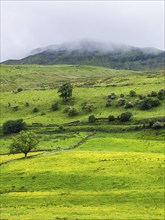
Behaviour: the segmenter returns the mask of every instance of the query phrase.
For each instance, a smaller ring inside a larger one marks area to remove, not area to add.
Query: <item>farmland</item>
[[[158,70],[150,71],[115,70],[99,67],[73,65],[49,66],[27,65],[7,66],[1,65],[1,115],[0,119],[1,131],[1,146],[0,150],[1,156],[1,219],[50,219],[66,220],[75,219],[124,219],[129,220],[164,219],[165,215],[164,208],[164,137],[165,129],[156,130],[149,126],[151,121],[161,120],[163,125],[164,111],[164,99],[160,100],[160,105],[147,110],[140,109],[138,104],[134,104],[140,96],[146,96],[153,91],[157,93],[164,88],[163,72]],[[8,120],[16,120],[21,118],[26,122],[29,130],[34,132],[38,135],[39,143],[34,151],[28,154],[29,157],[25,160],[22,154],[9,155],[9,147],[15,134],[3,135],[2,124]],[[59,87],[67,81],[71,82],[73,86],[73,97],[69,103],[64,103],[57,92]],[[117,103],[122,93],[127,102],[134,103],[133,108],[127,109]],[[129,122],[122,122],[117,119],[120,114],[127,111],[131,112],[133,116]],[[113,92],[118,97],[111,101],[111,105],[106,107],[107,95]],[[78,114],[70,117],[65,111],[68,106],[77,110]],[[84,102],[93,106],[92,111],[86,112],[81,108]],[[88,121],[89,115],[94,115],[97,119],[93,124]],[[54,112],[50,107],[58,101],[59,109]],[[116,119],[110,123],[107,119],[109,115],[113,115]],[[130,96],[130,90],[137,92],[135,96]],[[34,108],[38,108],[39,112],[33,112]],[[18,88],[22,89],[19,93]]]

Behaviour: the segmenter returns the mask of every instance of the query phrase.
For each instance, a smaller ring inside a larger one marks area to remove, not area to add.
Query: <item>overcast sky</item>
[[[31,0],[27,1],[1,0],[1,61],[9,59],[15,59],[24,57],[32,50],[39,47],[62,43],[66,41],[70,41],[82,39],[92,39],[102,41],[116,42],[142,47],[156,47],[154,48],[164,49],[164,0],[158,0],[152,1],[148,0],[144,1],[140,0],[124,1],[72,1],[47,1]]]

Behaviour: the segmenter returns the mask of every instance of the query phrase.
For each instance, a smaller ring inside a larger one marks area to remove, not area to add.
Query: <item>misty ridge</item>
[[[165,57],[165,52],[161,50],[153,48],[140,48],[128,45],[113,43],[104,42],[100,42],[92,40],[82,40],[80,41],[68,42],[58,45],[52,45],[45,47],[35,49],[26,57],[22,59],[16,60],[8,60],[2,63],[8,65],[26,64],[49,65],[57,65],[55,64],[61,65],[65,64],[70,65],[85,65],[98,66],[115,69],[141,70],[164,69]]]
[[[135,47],[133,46],[120,43],[108,42],[97,41],[89,39],[81,39],[83,40],[75,41],[71,41],[65,42],[61,44],[55,45],[50,45],[45,47],[33,49],[29,54],[29,55],[33,55],[44,52],[53,52],[51,53],[58,52],[70,51],[69,52],[77,51],[80,53],[85,53],[90,54],[95,52],[99,52],[103,54],[112,53],[122,53],[120,54],[127,53],[133,51],[137,51],[141,52],[145,54],[151,54],[156,55],[164,51],[155,48],[147,47],[143,48]]]

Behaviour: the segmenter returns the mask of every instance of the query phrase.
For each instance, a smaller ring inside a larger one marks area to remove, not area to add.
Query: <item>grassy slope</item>
[[[67,66],[40,66],[32,65],[30,66],[1,66],[2,70],[1,77],[2,82],[1,103],[1,117],[0,124],[9,119],[17,119],[21,116],[29,125],[33,122],[40,122],[45,124],[54,123],[60,124],[78,119],[86,121],[89,114],[82,113],[81,107],[82,101],[87,101],[90,103],[94,104],[95,108],[92,114],[94,114],[99,117],[106,117],[111,114],[117,115],[126,110],[122,107],[117,107],[114,100],[112,107],[105,109],[106,97],[109,93],[114,92],[119,96],[121,93],[125,94],[128,101],[132,101],[136,99],[128,96],[130,90],[134,90],[139,94],[146,95],[153,90],[158,91],[164,87],[163,82],[163,74],[161,71],[153,72],[138,72],[118,70],[113,70],[99,67]],[[57,89],[49,89],[61,84],[67,79],[71,81],[74,85],[73,95],[75,99],[75,106],[80,113],[77,117],[69,118],[63,111],[66,106],[60,104],[60,110],[52,113],[50,110],[51,105],[56,101],[60,101],[57,93]],[[159,107],[146,111],[139,111],[137,107],[130,109],[136,119],[152,117],[164,116],[164,111],[163,104]],[[26,89],[31,88],[31,90],[26,90],[16,94],[11,91],[15,90],[19,87]],[[40,109],[40,113],[31,113],[34,106]],[[19,106],[19,110],[14,113],[12,107]],[[88,84],[92,84],[95,88],[86,88]],[[29,101],[30,106],[25,108],[24,104]],[[32,90],[37,87],[40,89],[47,89],[42,91],[38,90]],[[40,115],[43,111],[47,115]],[[99,85],[103,87],[95,87]],[[10,102],[11,107],[8,106]]]
[[[163,173],[164,169],[163,142],[164,131],[145,130],[143,131],[120,133],[98,133],[78,148],[74,150],[55,153],[48,153],[25,160],[19,160],[11,161],[1,166],[1,189],[2,193],[1,200],[2,202],[1,213],[1,219],[35,219],[47,219],[51,220],[56,219],[116,219],[145,220],[143,219],[163,220],[165,215],[163,206],[164,200],[164,182]],[[161,72],[140,73],[140,72],[110,70],[102,68],[92,67],[58,66],[45,67],[37,66],[2,66],[3,70],[2,79],[3,80],[1,97],[2,111],[1,124],[8,119],[17,119],[21,117],[25,119],[28,124],[35,122],[41,122],[46,124],[53,123],[62,123],[78,119],[86,121],[88,114],[81,113],[80,104],[85,100],[89,101],[94,100],[94,104],[97,108],[92,112],[98,116],[107,116],[111,114],[117,115],[124,111],[123,107],[115,107],[105,108],[106,95],[112,92],[128,95],[129,91],[134,89],[141,94],[146,94],[153,90],[157,91],[163,88],[163,76]],[[59,100],[56,90],[49,89],[59,85],[66,79],[70,78],[74,85],[75,107],[79,109],[80,115],[76,117],[70,118],[61,111],[66,107],[60,104],[60,110],[56,112],[49,112],[51,104],[55,101]],[[73,134],[49,134],[41,135],[41,142],[37,149],[47,149],[59,147],[68,147],[76,143],[88,133]],[[163,104],[159,107],[148,111],[140,111],[136,108],[132,110],[135,118],[139,119],[163,115]],[[1,153],[8,153],[7,148],[11,141],[11,136],[7,136],[2,142]],[[1,162],[22,158],[22,154],[6,156],[6,155],[1,156]],[[77,88],[76,86],[87,84],[91,81],[95,86],[104,86],[101,88]],[[19,87],[28,88],[33,88],[30,90],[15,94],[11,91]],[[38,107],[47,114],[41,116],[41,112],[35,114],[31,111],[34,107]],[[20,110],[15,112],[7,106],[9,101],[12,107],[18,105],[20,106]],[[47,88],[48,90],[42,91],[32,90],[36,88]],[[103,87],[111,84],[116,84],[116,87]],[[29,107],[23,106],[27,102],[31,103]],[[54,129],[42,127],[40,129],[50,129]],[[132,84],[128,86],[124,86],[124,84]],[[31,153],[32,156],[38,153]],[[104,125],[109,127],[114,125]],[[93,75],[97,77],[92,79]],[[73,72],[76,68],[77,72]]]
[[[31,219],[59,219],[116,219],[163,219],[164,215],[163,200],[163,155],[159,154],[127,153],[120,153],[96,152],[71,152],[59,153],[54,155],[42,156],[25,160],[13,162],[2,166],[1,171],[1,189],[3,193],[1,197],[2,203],[2,218],[7,219],[29,219],[29,214]]]

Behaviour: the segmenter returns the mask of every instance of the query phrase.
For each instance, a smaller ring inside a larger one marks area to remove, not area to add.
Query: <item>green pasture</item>
[[[150,130],[147,130],[143,131],[133,132],[113,133],[102,133],[100,132],[98,133],[80,146],[81,147],[74,149],[77,151],[101,151],[122,152],[144,152],[161,153],[165,152],[164,139],[165,132],[164,131],[157,132]]]
[[[164,203],[165,199],[164,183],[164,139],[165,129],[158,130],[150,129],[145,126],[145,119],[164,118],[164,100],[161,100],[161,105],[152,109],[143,111],[137,106],[128,110],[121,106],[117,106],[117,100],[122,93],[127,101],[134,102],[138,98],[129,96],[130,90],[135,90],[137,94],[145,96],[152,91],[158,91],[164,88],[164,78],[163,71],[145,71],[115,70],[106,68],[76,65],[56,65],[52,66],[24,65],[11,66],[7,65],[0,65],[1,83],[0,102],[1,108],[0,117],[1,143],[0,150],[1,182],[0,186],[1,196],[1,220],[90,220],[94,219],[101,220],[164,220],[165,216]],[[15,120],[21,118],[26,122],[29,130],[38,134],[39,143],[34,152],[29,153],[27,159],[23,159],[23,154],[8,155],[14,134],[8,135],[2,135],[2,124],[9,120]],[[110,123],[104,119],[93,124],[87,123],[89,115],[93,114],[98,118],[106,118],[110,115],[117,116],[126,111],[134,113],[132,121],[122,123],[118,121]],[[73,84],[73,98],[69,105],[63,104],[59,97],[58,87],[68,80]],[[78,116],[69,117],[63,110],[69,106],[78,109]],[[82,109],[81,104],[85,101],[94,106],[92,112],[86,114]],[[112,92],[116,93],[117,99],[112,100],[112,106],[105,107],[107,96]],[[51,105],[57,102],[59,103],[59,108],[56,112],[51,110]],[[80,120],[71,126],[67,123]],[[34,113],[33,108],[38,108],[39,112]],[[22,92],[17,92],[17,88],[23,88]],[[85,141],[77,146],[81,140]],[[70,149],[76,144],[76,148]],[[94,135],[88,137],[89,133]]]
[[[71,132],[70,133],[58,134],[46,134],[38,135],[39,143],[36,148],[35,150],[53,150],[71,147],[78,143],[81,139],[87,136],[89,134],[86,132]],[[11,135],[9,136],[5,136],[1,137],[1,142],[0,153],[3,154],[9,153],[9,147],[12,142],[12,140],[15,135]]]
[[[73,92],[74,102],[71,106],[78,110],[78,116],[70,117],[62,111],[69,105],[64,105],[61,101],[57,92],[57,90],[53,90],[37,91],[35,90],[25,91],[15,94],[12,92],[1,92],[1,113],[0,124],[2,125],[5,121],[9,120],[13,120],[21,118],[25,120],[29,124],[35,123],[52,124],[50,123],[61,124],[77,120],[87,121],[89,115],[93,114],[97,117],[108,117],[111,113],[115,116],[119,115],[123,112],[128,111],[122,106],[116,106],[117,102],[116,99],[112,101],[112,106],[108,107],[105,107],[107,95],[112,92],[116,92],[118,99],[121,93],[125,94],[125,98],[129,101],[135,102],[136,97],[129,97],[129,91],[133,89],[139,94],[143,94],[146,95],[153,90],[158,92],[163,86],[161,88],[159,84],[155,84],[150,87],[140,85],[135,87],[130,86],[124,87],[125,86],[110,88],[106,87],[102,88],[74,88]],[[137,106],[128,110],[132,112],[135,119],[139,119],[157,117],[164,115],[164,101],[162,101],[161,105],[152,109],[145,111],[141,111]],[[93,111],[89,113],[85,113],[82,109],[81,104],[85,101],[94,105]],[[59,110],[55,111],[51,111],[51,105],[58,101],[59,103]],[[36,106],[40,111],[36,113],[33,113],[33,110]],[[18,106],[18,110],[14,111],[13,107]],[[27,102],[30,103],[28,107],[25,106]]]
[[[164,167],[164,158],[162,154],[142,153],[130,153],[100,152],[96,151],[90,152],[62,152],[51,155],[43,155],[23,160],[25,159],[10,162],[1,166],[1,202],[2,200],[1,215],[1,219],[80,219],[135,219],[164,219],[164,181],[163,177]]]

